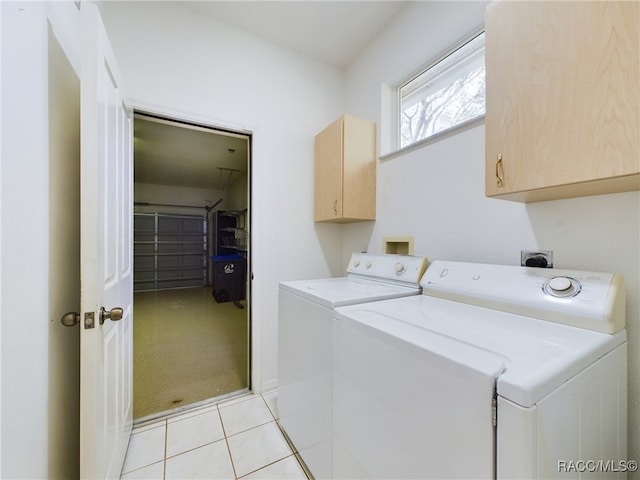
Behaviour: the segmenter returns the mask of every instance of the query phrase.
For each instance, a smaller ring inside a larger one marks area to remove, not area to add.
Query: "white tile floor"
[[[121,479],[295,479],[305,480],[307,477],[275,422],[277,416],[276,391],[259,395],[248,395],[211,406],[196,409],[134,429],[129,444]]]

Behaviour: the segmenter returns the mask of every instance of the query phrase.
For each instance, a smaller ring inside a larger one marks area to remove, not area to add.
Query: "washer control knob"
[[[581,292],[582,288],[580,281],[574,278],[563,276],[559,276],[548,279],[544,284],[543,289],[544,293],[553,297],[560,298],[568,298],[577,296]]]
[[[371,268],[372,264],[372,262],[371,261],[367,261],[365,265],[367,269]]]
[[[354,265],[355,267],[359,267],[360,265],[360,261],[358,260],[354,260]]]
[[[572,286],[570,279],[566,277],[555,277],[549,280],[548,286],[551,290],[555,292],[563,292],[570,289]]]
[[[397,273],[403,273],[406,269],[405,265],[403,263],[399,262],[398,261],[395,265],[395,269]]]

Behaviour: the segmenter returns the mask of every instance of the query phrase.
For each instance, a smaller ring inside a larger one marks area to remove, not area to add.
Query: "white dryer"
[[[627,394],[626,364],[625,295],[622,277],[613,274],[434,261],[422,278],[422,296],[337,308],[334,323],[334,433],[333,478],[507,479],[526,478],[625,478]]]
[[[332,473],[332,329],[333,309],[339,306],[417,295],[422,291],[419,282],[427,267],[427,258],[418,256],[392,255],[379,255],[354,253],[349,261],[346,277],[281,282],[279,289],[278,403],[279,420],[281,425],[315,478],[330,478]]]

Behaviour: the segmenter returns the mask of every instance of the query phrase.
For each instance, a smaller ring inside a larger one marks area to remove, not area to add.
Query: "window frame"
[[[402,136],[401,127],[402,129],[402,106],[401,89],[431,69],[435,67],[444,60],[480,36],[484,36],[485,32],[484,24],[472,31],[461,40],[438,55],[429,62],[399,83],[394,87],[393,95],[394,99],[391,111],[393,118],[393,134],[392,143],[395,150],[384,156],[385,157],[393,156],[397,153],[406,151],[461,131],[484,121],[486,110],[486,97],[485,100],[485,112],[475,117],[439,131],[428,136],[415,141],[407,145],[401,146]],[[485,42],[483,38],[483,50],[485,47]]]

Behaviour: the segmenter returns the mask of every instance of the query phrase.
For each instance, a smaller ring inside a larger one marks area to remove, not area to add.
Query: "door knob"
[[[101,325],[108,319],[115,321],[122,319],[123,315],[123,309],[119,307],[115,307],[108,311],[102,306],[100,313],[99,321]]]
[[[67,327],[72,327],[76,325],[80,322],[80,315],[76,312],[67,312],[62,316],[61,321],[62,325],[63,325]]]

